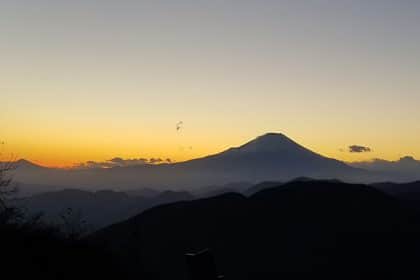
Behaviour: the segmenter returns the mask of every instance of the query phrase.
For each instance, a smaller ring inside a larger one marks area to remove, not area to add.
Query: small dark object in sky
[[[183,121],[179,121],[176,125],[176,130],[179,131],[181,130],[183,125]]]
[[[190,280],[209,280],[222,279],[225,277],[217,275],[216,267],[213,254],[208,248],[204,250],[197,253],[190,253],[185,255],[186,257],[187,263],[189,270]]]

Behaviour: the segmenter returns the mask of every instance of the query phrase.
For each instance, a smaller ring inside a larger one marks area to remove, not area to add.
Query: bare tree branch
[[[16,187],[12,185],[12,178],[9,172],[16,169],[15,163],[12,161],[7,161],[9,162],[4,162],[0,163],[0,211],[3,211],[7,209],[7,200],[11,195],[16,193],[17,189]]]

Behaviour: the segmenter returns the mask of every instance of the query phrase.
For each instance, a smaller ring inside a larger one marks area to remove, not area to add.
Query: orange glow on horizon
[[[166,151],[160,151],[157,149],[150,149],[150,153],[138,154],[130,153],[128,149],[112,153],[105,149],[90,150],[86,155],[80,151],[77,153],[59,153],[56,149],[52,149],[48,154],[36,149],[30,147],[25,150],[30,151],[26,157],[24,153],[16,153],[18,158],[22,158],[41,166],[52,168],[69,169],[76,167],[83,163],[90,161],[99,162],[105,162],[118,157],[125,159],[133,159],[144,158],[148,159],[155,158],[159,158],[163,159],[170,158],[173,163],[180,162],[203,157],[221,152],[231,147],[237,147],[251,140],[251,139],[232,141],[231,146],[221,142],[223,139],[218,142],[214,141],[209,141],[214,145],[209,145],[209,142],[203,143],[201,148],[196,145],[189,147],[178,147],[170,149]],[[392,151],[378,153],[375,148],[372,153],[350,153],[346,150],[346,146],[342,144],[342,148],[332,149],[328,149],[329,146],[324,143],[318,145],[310,143],[306,145],[298,140],[294,139],[298,143],[311,150],[324,156],[337,159],[346,162],[368,161],[377,158],[389,160],[397,160],[404,156],[413,155],[412,153],[399,153]],[[7,158],[3,154],[3,159]],[[19,147],[13,147],[16,149]]]

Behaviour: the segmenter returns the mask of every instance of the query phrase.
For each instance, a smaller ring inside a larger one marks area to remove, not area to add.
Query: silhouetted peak
[[[15,162],[16,167],[19,168],[39,168],[42,167],[29,161],[25,159],[19,159],[19,160]]]
[[[15,162],[18,164],[33,164],[27,160],[23,159],[19,159],[19,160]]]
[[[279,133],[267,133],[245,144],[238,149],[241,151],[255,152],[264,151],[270,152],[275,151],[282,151],[286,150],[291,151],[298,149],[300,150],[304,148],[283,134]]]
[[[269,141],[293,141],[285,135],[281,133],[275,133],[271,132],[257,137],[254,141],[260,141],[258,142]]]
[[[410,156],[407,156],[400,158],[400,162],[415,162],[417,161],[413,158],[415,157]]]

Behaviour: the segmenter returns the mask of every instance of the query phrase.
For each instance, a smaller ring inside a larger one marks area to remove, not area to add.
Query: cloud
[[[361,153],[370,152],[372,151],[371,148],[364,146],[356,145],[352,145],[348,147],[349,152],[352,153]]]
[[[163,162],[163,160],[159,158],[151,158],[149,161],[150,164],[158,164]]]
[[[93,161],[88,161],[74,166],[75,169],[102,169],[120,167],[124,167],[144,165],[153,165],[165,163],[172,163],[172,159],[168,158],[164,160],[160,158],[152,158],[148,159],[144,158],[124,159],[120,157],[116,157],[106,161],[101,162]]]
[[[127,166],[131,166],[148,164],[149,162],[148,160],[144,158],[132,159],[123,159],[119,157],[117,157],[107,161],[118,166],[122,167]]]

